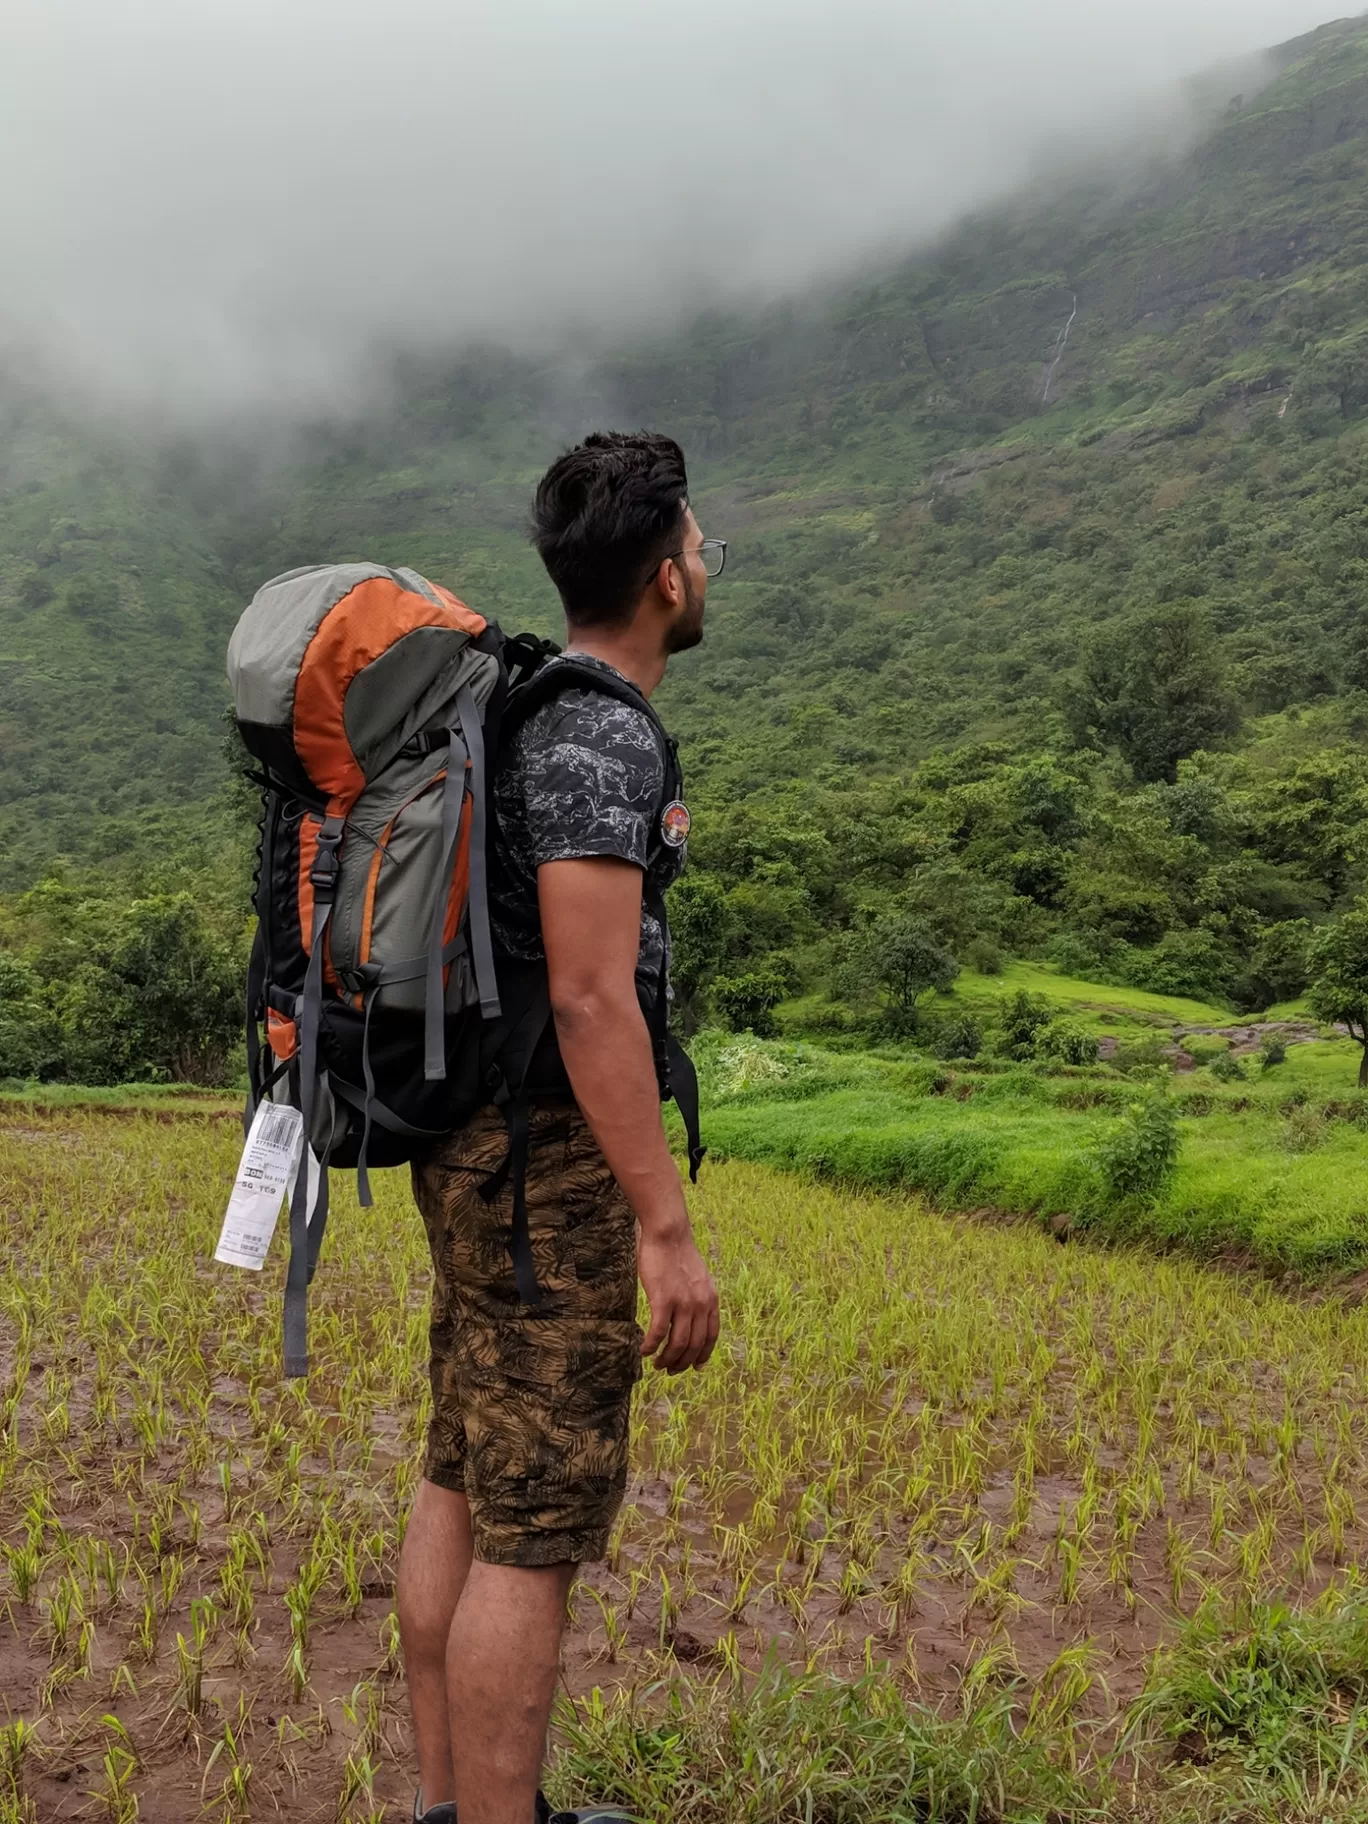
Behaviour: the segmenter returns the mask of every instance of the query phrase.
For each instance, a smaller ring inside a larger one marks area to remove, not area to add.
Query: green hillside
[[[976,942],[1153,991],[1256,1007],[1300,993],[1307,933],[1361,891],[1368,817],[1368,178],[1368,23],[1348,20],[1281,49],[1269,87],[1231,103],[1191,156],[1118,190],[1077,190],[964,225],[939,248],[852,287],[752,316],[707,316],[681,336],[591,364],[533,363],[486,350],[451,366],[404,367],[394,410],[314,437],[305,456],[266,471],[178,450],[135,453],[27,402],[9,404],[0,506],[0,838],[16,888],[61,855],[81,865],[149,851],[203,860],[195,844],[224,832],[221,652],[239,600],[264,576],[298,562],[365,554],[419,565],[508,625],[554,626],[553,600],[522,532],[530,484],[555,448],[593,422],[657,423],[686,442],[704,529],[732,540],[732,563],[710,598],[708,642],[668,680],[662,707],[682,736],[699,836],[681,946],[686,997],[759,1002],[799,990],[826,1006],[867,917],[898,906],[963,958]]]

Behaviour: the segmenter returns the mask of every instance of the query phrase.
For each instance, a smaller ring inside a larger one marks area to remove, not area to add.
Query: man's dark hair
[[[596,432],[557,459],[539,482],[534,501],[532,539],[561,597],[567,619],[577,627],[613,625],[627,621],[648,580],[663,559],[680,548],[689,487],[681,446],[665,435],[645,432]]]

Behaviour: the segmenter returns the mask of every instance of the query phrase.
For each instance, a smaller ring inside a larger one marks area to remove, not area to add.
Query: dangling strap
[[[260,1020],[265,1017],[264,1004],[266,981],[265,941],[263,928],[259,920],[252,942],[247,974],[245,1037],[248,1072],[248,1087],[243,1118],[244,1133],[249,1133],[259,1103],[265,1092],[262,1084]]]
[[[319,1184],[316,1202],[308,1221],[308,1280],[311,1285],[315,1273],[328,1220],[330,1179],[329,1170],[326,1159],[320,1162]],[[320,1079],[320,1084],[327,1082],[327,1072]]]
[[[458,717],[471,763],[472,820],[469,860],[468,916],[472,959],[483,1019],[490,1020],[501,1015],[489,921],[486,846],[489,783],[485,774],[485,752],[480,718],[468,684],[457,695]]]
[[[466,786],[467,751],[456,724],[450,728],[447,766],[442,809],[442,863],[438,873],[428,942],[425,996],[425,1043],[424,1076],[427,1081],[444,1080],[446,1075],[445,1017],[445,986],[443,978],[443,935],[459,836],[461,814]]]
[[[707,1150],[701,1140],[699,1087],[695,1067],[681,1044],[669,1031],[669,959],[668,916],[663,896],[658,888],[648,888],[644,896],[647,910],[656,921],[661,934],[662,956],[650,1026],[656,1059],[664,1065],[665,1078],[661,1085],[662,1097],[674,1099],[685,1126],[691,1182],[697,1183],[698,1171]]]
[[[365,994],[365,1008],[362,1044],[362,1058],[365,1095],[362,1138],[357,1166],[357,1191],[359,1205],[364,1208],[374,1207],[368,1172],[368,1151],[373,1119],[373,1109],[375,1098],[375,1081],[370,1049],[371,1016],[378,996],[378,988],[372,985]]]
[[[479,1196],[490,1205],[512,1184],[512,1228],[510,1249],[516,1286],[521,1303],[537,1307],[542,1301],[542,1293],[537,1281],[531,1247],[529,1219],[526,1197],[526,1176],[529,1148],[530,1109],[526,1095],[520,1092],[496,1101],[504,1116],[509,1137],[508,1151],[500,1165],[479,1187]]]
[[[527,1014],[518,1023],[522,1038],[522,1066],[516,1088],[511,1090],[497,1070],[493,1099],[503,1114],[509,1134],[509,1149],[503,1161],[478,1189],[484,1202],[491,1205],[511,1183],[512,1190],[511,1256],[519,1298],[525,1305],[536,1306],[542,1302],[542,1293],[536,1279],[526,1198],[526,1175],[529,1147],[530,1111],[526,1084],[539,1043],[551,1018],[549,987],[544,968]]]
[[[690,1182],[696,1183],[700,1166],[707,1150],[701,1141],[700,1124],[700,1097],[697,1073],[691,1059],[677,1039],[670,1035],[667,1040],[667,1056],[669,1071],[669,1088],[684,1124],[687,1138]]]
[[[526,1097],[521,1095],[509,1103],[506,1113],[509,1136],[509,1155],[512,1191],[512,1222],[511,1251],[515,1280],[520,1300],[526,1305],[535,1306],[541,1302],[542,1294],[536,1278],[531,1249],[529,1219],[526,1198],[526,1178],[529,1144],[530,1111]]]
[[[248,1070],[248,1088],[244,1113],[244,1132],[249,1132],[258,1104],[267,1092],[262,1085],[262,1047],[260,1026],[267,1018],[266,996],[271,970],[270,906],[269,897],[274,868],[274,846],[280,811],[279,797],[262,778],[263,798],[261,828],[253,887],[253,902],[257,915],[247,974],[245,1036]]]
[[[310,956],[301,997],[299,1063],[300,1106],[303,1114],[303,1133],[299,1165],[290,1205],[290,1255],[285,1294],[284,1333],[285,1376],[300,1379],[308,1372],[306,1299],[309,1276],[308,1195],[310,1142],[317,1074],[317,1045],[321,1010],[324,940],[333,905],[339,864],[337,858],[345,826],[344,818],[329,816],[322,825],[310,877],[314,898]]]

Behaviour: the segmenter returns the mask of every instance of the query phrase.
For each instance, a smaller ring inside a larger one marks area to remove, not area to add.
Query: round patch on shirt
[[[661,833],[663,841],[670,847],[681,848],[687,841],[691,826],[691,815],[686,805],[682,801],[674,800],[666,807],[661,817]]]

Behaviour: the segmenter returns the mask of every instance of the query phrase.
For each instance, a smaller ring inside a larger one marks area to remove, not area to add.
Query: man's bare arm
[[[639,1269],[652,1317],[642,1351],[671,1372],[704,1365],[719,1334],[717,1296],[710,1274],[694,1243],[683,1188],[664,1133],[651,1040],[636,992],[635,973],[640,939],[643,876],[639,867],[614,857],[547,862],[538,869],[539,904],[553,1011],[561,1053],[576,1100],[640,1223]]]

